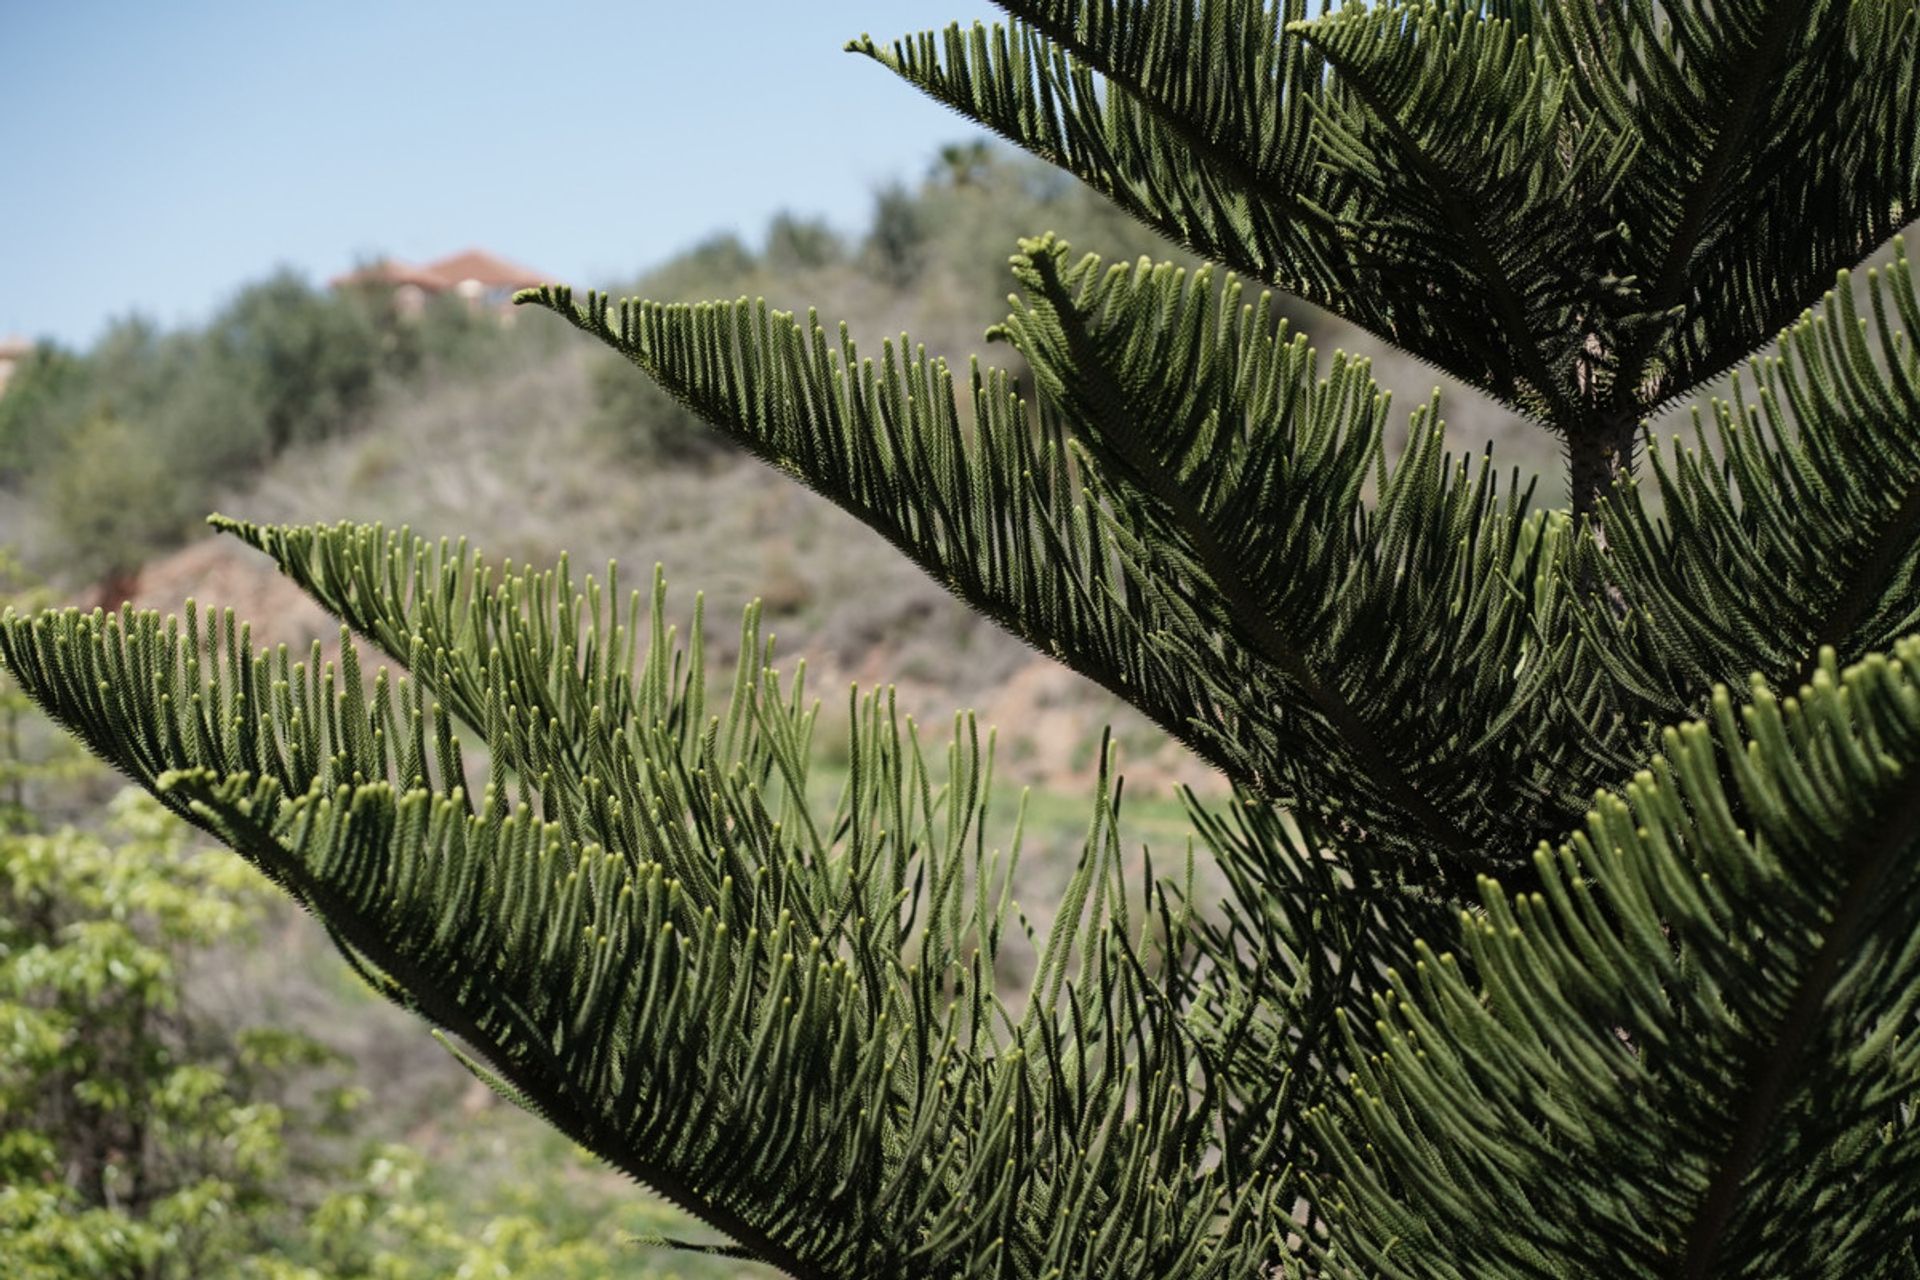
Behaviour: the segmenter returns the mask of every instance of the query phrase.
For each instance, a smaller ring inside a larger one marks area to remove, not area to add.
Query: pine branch
[[[1298,641],[1284,634],[1252,585],[1258,571],[1227,545],[1197,501],[1145,445],[1156,428],[1137,413],[1138,402],[1121,390],[1110,356],[1087,325],[1082,310],[1061,280],[1060,265],[1065,248],[1042,244],[1027,252],[1037,305],[1065,337],[1064,359],[1046,365],[1067,395],[1084,403],[1088,437],[1117,461],[1120,472],[1170,512],[1176,530],[1193,546],[1196,564],[1221,597],[1238,632],[1303,694],[1345,744],[1348,753],[1374,784],[1420,824],[1424,835],[1458,863],[1473,853],[1473,841],[1417,789],[1405,772],[1387,754],[1373,728],[1333,686],[1319,678]],[[1031,339],[1024,347],[1037,355],[1042,348]]]
[[[1583,57],[1586,72],[1573,83],[1590,110],[1613,120],[1640,140],[1642,154],[1607,213],[1624,231],[1609,241],[1610,273],[1628,283],[1622,302],[1633,320],[1610,345],[1615,363],[1602,413],[1621,428],[1731,369],[1817,298],[1837,271],[1857,263],[1920,210],[1920,11],[1908,0],[1817,0],[1812,4],[1751,0],[1724,6],[1654,10],[1634,0],[1548,8],[1550,35],[1565,58]]]
[[[1598,780],[1629,766],[1608,744],[1615,728],[1606,708],[1558,683],[1549,667],[1522,656],[1569,633],[1552,587],[1558,534],[1524,517],[1524,495],[1499,501],[1484,469],[1477,479],[1442,462],[1439,432],[1418,414],[1408,455],[1381,477],[1379,507],[1365,513],[1361,491],[1377,442],[1357,453],[1259,395],[1262,330],[1237,308],[1231,283],[1217,306],[1204,272],[1191,282],[1169,268],[1105,269],[1091,257],[1070,268],[1064,244],[1029,241],[1017,269],[1029,296],[1004,329],[1033,367],[1046,403],[1056,404],[1108,487],[1139,495],[1111,506],[1139,524],[1133,543],[1184,547],[1183,557],[1140,576],[1177,582],[1199,625],[1223,637],[1204,645],[1180,640],[1188,664],[1222,648],[1259,654],[1279,678],[1274,689],[1304,705],[1316,734],[1271,765],[1298,807],[1319,813],[1338,830],[1434,858],[1442,880],[1484,860],[1561,803],[1529,769],[1550,755],[1559,769]],[[1471,771],[1478,799],[1469,800],[1459,771]],[[1485,804],[1486,787],[1512,800]]]
[[[808,327],[749,303],[693,307],[611,302],[595,294],[577,310],[567,289],[522,294],[520,301],[552,308],[626,355],[683,402],[753,453],[851,511],[968,604],[1136,705],[1204,756],[1218,759],[1221,746],[1201,739],[1197,730],[1231,711],[1216,708],[1217,690],[1167,663],[1149,637],[1177,625],[1142,603],[1142,614],[1115,606],[1127,591],[1099,522],[1089,519],[1083,485],[1055,428],[1034,418],[1000,371],[972,366],[969,389],[974,422],[963,425],[948,367],[910,344],[883,343],[880,365],[861,356],[842,325],[837,351],[814,316]]]
[[[1920,1135],[1904,1103],[1920,1080],[1910,1037],[1920,938],[1920,808],[1911,775],[1920,764],[1920,639],[1840,673],[1829,651],[1811,687],[1781,701],[1756,680],[1751,704],[1738,713],[1724,687],[1715,693],[1711,722],[1667,731],[1664,754],[1619,797],[1605,796],[1568,846],[1536,856],[1543,892],[1511,898],[1487,881],[1485,917],[1462,916],[1463,957],[1429,952],[1376,1003],[1380,1048],[1353,1055],[1354,1092],[1314,1118],[1334,1162],[1318,1183],[1332,1234],[1305,1247],[1331,1275],[1432,1276],[1568,1274],[1638,1276],[1912,1274],[1920,1205]]]
[[[1855,847],[1849,850],[1844,887],[1833,906],[1821,915],[1824,928],[1819,947],[1794,990],[1793,999],[1768,1042],[1754,1046],[1746,1087],[1728,1126],[1733,1138],[1714,1171],[1685,1242],[1678,1274],[1689,1280],[1704,1280],[1715,1272],[1730,1240],[1748,1182],[1766,1172],[1761,1166],[1773,1126],[1791,1096],[1805,1085],[1805,1063],[1827,1031],[1828,1008],[1844,975],[1854,966],[1869,930],[1879,924],[1880,898],[1903,879],[1901,864],[1920,840],[1920,789],[1908,785],[1903,802],[1889,803],[1855,834]],[[1817,673],[1812,688],[1819,690],[1823,673]]]
[[[1310,20],[1304,3],[1023,0],[1002,5],[1023,21],[878,46],[866,38],[852,45],[938,100],[1095,186],[1148,225],[1203,254],[1327,308],[1563,432],[1580,471],[1575,506],[1590,513],[1596,495],[1630,470],[1636,419],[1744,358],[1843,266],[1857,261],[1920,209],[1920,18],[1909,0],[1824,0],[1787,6],[1756,1],[1664,16],[1642,0],[1582,6],[1398,4]]]
[[[1711,137],[1711,148],[1681,200],[1682,212],[1651,282],[1647,311],[1664,314],[1690,299],[1695,279],[1694,257],[1709,219],[1761,119],[1760,104],[1779,92],[1779,76],[1797,37],[1802,37],[1817,0],[1779,0],[1767,6],[1763,25],[1740,56],[1704,60],[1719,71],[1729,92],[1704,99],[1708,118],[1696,117],[1701,135]],[[1664,335],[1650,328],[1622,354],[1611,407],[1612,416],[1621,424],[1645,411],[1639,394],[1642,369]],[[1739,6],[1732,6],[1733,12],[1722,20],[1729,29],[1740,26]],[[1682,14],[1681,24],[1711,21]]]
[[[1069,170],[1169,239],[1317,303],[1337,308],[1350,298],[1334,212],[1352,203],[1343,178],[1317,161],[1308,143],[1310,98],[1324,78],[1319,58],[1281,25],[1308,12],[1307,0],[1283,0],[1274,12],[1257,0],[1206,0],[1192,7],[1117,0],[1110,5],[1035,3],[1001,6],[1033,20],[919,34],[883,49],[866,36],[849,44],[934,98],[1035,155]]]
[[[1702,689],[1755,671],[1775,687],[1795,688],[1810,678],[1820,651],[1831,646],[1850,662],[1890,645],[1920,622],[1913,589],[1920,571],[1920,436],[1920,359],[1912,335],[1920,331],[1920,292],[1903,245],[1889,268],[1867,274],[1871,319],[1860,314],[1852,281],[1845,273],[1823,305],[1781,336],[1781,355],[1754,362],[1748,378],[1734,381],[1730,401],[1715,400],[1700,447],[1652,457],[1663,516],[1656,521],[1636,489],[1620,489],[1608,501],[1606,523],[1613,537],[1605,571],[1637,607],[1635,616],[1617,624],[1604,607],[1584,615],[1591,660],[1604,666],[1646,718],[1691,714]]]
[[[1207,504],[1204,521],[1240,566],[1216,580],[1163,502],[1105,442],[1101,420],[1065,391],[1080,375],[1036,282],[1004,331],[1043,378],[1038,441],[998,374],[973,375],[975,426],[963,431],[943,364],[920,355],[903,369],[886,343],[880,367],[862,361],[843,329],[837,358],[816,320],[808,329],[748,306],[665,307],[591,297],[578,309],[564,289],[534,291],[521,299],[554,308],[629,357],[707,420],[866,521],[968,603],[1124,697],[1258,793],[1332,811],[1350,836],[1398,849],[1435,884],[1469,873],[1569,822],[1593,787],[1632,768],[1601,684],[1566,685],[1546,655],[1573,631],[1550,564],[1563,552],[1559,533],[1523,517],[1523,495],[1500,501],[1488,471],[1449,470],[1437,430],[1421,419],[1372,516],[1363,507],[1387,407],[1362,368],[1337,359],[1324,380],[1310,351],[1257,309],[1165,270],[1106,271],[1090,257],[1066,281],[1129,375],[1129,396],[1156,385],[1176,399],[1134,417],[1163,433],[1150,447]],[[1246,641],[1248,619],[1291,618],[1285,653],[1314,649],[1313,662],[1293,670]],[[1324,673],[1389,672],[1362,683],[1370,712],[1341,718],[1356,691],[1336,689]],[[1027,246],[1016,273],[1068,251],[1045,240]],[[1351,791],[1355,753],[1368,760],[1380,790]],[[1411,791],[1393,781],[1413,760],[1424,781]],[[1399,739],[1393,757],[1364,745],[1385,735]],[[1492,779],[1505,798],[1488,804],[1480,790]],[[1437,807],[1409,818],[1414,800]]]
[[[1341,1019],[1368,1019],[1372,992],[1390,969],[1411,964],[1415,942],[1446,930],[1455,909],[1430,895],[1373,889],[1393,882],[1391,869],[1356,865],[1355,850],[1333,834],[1246,796],[1237,796],[1228,813],[1214,812],[1189,794],[1186,801],[1195,832],[1226,879],[1229,892],[1221,904],[1193,902],[1196,918],[1193,946],[1206,963],[1195,966],[1193,985],[1185,994],[1197,1038],[1208,1048],[1230,1122],[1222,1157],[1245,1169],[1271,1169],[1290,1182],[1311,1165],[1316,1144],[1304,1118],[1342,1083]]]
[[[286,889],[301,905],[327,923],[337,945],[351,954],[356,967],[380,979],[369,985],[464,1042],[505,1077],[529,1080],[528,1054],[536,1057],[535,1080],[565,1081],[571,1074],[566,1064],[543,1049],[549,1031],[526,1018],[512,1001],[478,1014],[438,975],[422,968],[395,941],[364,925],[363,912],[325,879],[310,873],[306,848],[289,849],[260,816],[277,808],[275,789],[252,786],[244,774],[222,779],[208,769],[165,774],[155,780],[158,794],[173,802],[176,810],[216,836]],[[835,1280],[833,1276],[682,1175],[672,1164],[630,1149],[600,1116],[583,1109],[579,1093],[535,1086],[532,1092],[510,1086],[509,1097],[589,1151],[738,1244],[744,1256],[775,1267],[796,1280]],[[385,798],[369,787],[349,792],[343,787],[333,803],[353,816],[375,808]],[[304,846],[324,819],[302,831]],[[503,1036],[502,1020],[512,1028]]]
[[[1565,279],[1536,280],[1528,301],[1501,257],[1515,256],[1535,275],[1561,251],[1568,218],[1545,218],[1544,191],[1558,195],[1567,178],[1545,171],[1566,163],[1559,150],[1571,129],[1565,117],[1566,77],[1534,51],[1515,25],[1429,4],[1343,13],[1339,18],[1296,24],[1299,35],[1321,52],[1348,92],[1408,165],[1411,184],[1423,189],[1468,268],[1462,285],[1450,291],[1457,303],[1478,294],[1505,339],[1504,349],[1489,349],[1485,355],[1501,382],[1489,390],[1572,437],[1587,424],[1538,345],[1545,336],[1564,344],[1571,292]],[[1421,197],[1383,174],[1381,205],[1406,211]],[[1591,175],[1597,195],[1616,179],[1625,152],[1617,148],[1605,172]],[[1374,140],[1364,123],[1347,124],[1346,145],[1366,146]],[[1602,159],[1587,147],[1588,165]],[[1554,309],[1545,317],[1538,313],[1543,302]]]
[[[1259,0],[1235,0],[1204,6],[1171,7],[1129,3],[1095,7],[1058,0],[999,0],[999,6],[1081,63],[1100,66],[1108,84],[1127,93],[1145,115],[1183,144],[1188,153],[1225,178],[1227,184],[1298,219],[1325,218],[1294,181],[1307,130],[1297,114],[1277,136],[1263,127],[1276,119],[1274,104],[1287,98],[1286,86],[1304,81],[1316,68],[1282,37],[1287,16],[1307,10],[1304,0],[1288,0],[1283,12],[1275,13]],[[1194,51],[1223,48],[1231,51],[1212,64],[1236,76],[1235,93],[1216,95],[1200,92],[1208,77],[1194,62]],[[858,50],[874,57],[879,52],[866,40]],[[1167,74],[1184,61],[1183,74]],[[881,59],[896,71],[897,61]]]
[[[1325,209],[1314,201],[1315,185],[1306,180],[1310,117],[1287,105],[1322,73],[1309,48],[1287,37],[1287,24],[1307,15],[1307,0],[1285,0],[1273,8],[1261,0],[1232,0],[1195,6],[1164,6],[1125,0],[1109,5],[1089,5],[1071,0],[996,0],[1000,7],[1084,66],[1098,67],[1108,86],[1138,104],[1142,114],[1181,143],[1187,153],[1223,179],[1223,186],[1293,221],[1314,225],[1322,236],[1332,234]],[[1260,279],[1289,268],[1270,256],[1248,273]],[[868,39],[858,50],[903,73],[900,57],[881,57]],[[1232,79],[1231,91],[1220,93],[1215,71]],[[1252,264],[1213,255],[1245,270]]]
[[[760,1257],[799,1276],[981,1277],[1100,1267],[1122,1277],[1243,1275],[1267,1250],[1272,1186],[1209,1167],[1220,1133],[1219,1103],[1159,982],[1180,986],[1184,926],[1162,919],[1160,944],[1132,926],[1117,872],[1116,800],[1103,787],[1083,860],[1020,1015],[1000,1004],[994,973],[1011,872],[984,844],[991,748],[961,719],[942,787],[928,774],[914,730],[872,697],[853,705],[850,778],[830,816],[813,813],[806,759],[814,714],[771,672],[750,611],[733,709],[690,724],[690,665],[653,604],[652,647],[631,671],[617,665],[631,651],[593,582],[577,595],[563,573],[487,576],[462,549],[434,549],[372,529],[236,530],[276,550],[324,596],[355,600],[361,625],[421,661],[410,676],[365,690],[350,645],[337,672],[248,651],[245,628],[168,624],[151,614],[49,614],[0,620],[0,655],[36,700],[184,816],[226,840],[318,914],[371,985],[462,1038],[497,1085],[613,1164],[654,1186]],[[448,716],[421,685],[471,713],[488,750],[489,783],[474,808]]]

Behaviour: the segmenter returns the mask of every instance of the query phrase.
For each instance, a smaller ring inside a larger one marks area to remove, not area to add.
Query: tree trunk
[[[1627,479],[1631,474],[1638,424],[1634,420],[1606,422],[1594,430],[1568,436],[1569,481],[1573,509],[1582,526],[1590,530],[1603,549],[1607,544],[1600,517],[1600,503],[1611,491],[1616,483]]]
[[[1629,420],[1603,424],[1597,431],[1568,437],[1569,480],[1573,510],[1581,527],[1589,532],[1603,556],[1608,546],[1600,504],[1613,490],[1615,485],[1631,477],[1637,422]],[[1581,575],[1585,589],[1605,597],[1617,617],[1623,617],[1630,611],[1627,599],[1604,569],[1591,562]]]

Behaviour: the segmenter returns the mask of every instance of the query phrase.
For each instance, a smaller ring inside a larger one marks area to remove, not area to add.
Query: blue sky
[[[984,0],[606,0],[385,0],[186,0],[165,4],[0,0],[0,167],[0,332],[87,345],[111,318],[138,311],[167,324],[200,322],[233,290],[285,263],[320,281],[380,251],[417,262],[477,244],[572,283],[595,284],[626,277],[721,228],[755,238],[778,208],[823,215],[845,230],[864,224],[873,191],[890,179],[917,177],[939,145],[979,133],[872,62],[840,51],[846,39],[869,30],[878,40],[996,13]]]

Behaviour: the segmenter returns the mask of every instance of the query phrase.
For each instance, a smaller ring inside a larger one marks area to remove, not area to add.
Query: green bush
[[[764,261],[769,270],[784,274],[822,269],[842,260],[845,250],[839,236],[823,219],[803,217],[788,211],[775,214],[769,223]]]
[[[664,391],[652,380],[640,375],[625,361],[598,356],[591,362],[589,376],[594,411],[593,425],[628,456],[644,464],[696,465],[737,451],[731,443],[714,435],[691,409]]]
[[[159,433],[116,416],[100,415],[77,424],[66,431],[61,452],[43,468],[36,481],[46,522],[59,545],[62,571],[90,581],[120,577],[138,569],[152,554],[177,542],[194,520],[196,505],[206,492],[197,475],[174,466]]]
[[[244,394],[260,421],[268,453],[277,453],[292,445],[338,436],[363,420],[372,403],[387,352],[380,331],[368,309],[352,294],[315,291],[295,272],[286,269],[241,290],[215,318],[203,337],[210,353]]]
[[[927,231],[920,202],[900,184],[894,183],[883,188],[875,197],[870,230],[863,245],[870,270],[897,290],[911,285],[927,265],[925,247]]]
[[[0,487],[13,487],[43,467],[48,459],[58,454],[65,425],[80,417],[91,380],[91,368],[86,360],[55,345],[42,343],[15,368],[0,399]]]

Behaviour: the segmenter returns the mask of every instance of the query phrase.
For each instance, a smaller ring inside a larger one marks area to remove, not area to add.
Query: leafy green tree
[[[745,301],[690,307],[530,294],[626,355],[707,421],[863,519],[968,602],[1136,705],[1235,781],[1235,804],[1192,820],[1233,889],[1225,903],[1197,902],[1191,876],[1135,886],[1121,876],[1121,792],[1103,767],[1084,855],[1021,997],[1003,998],[994,967],[1021,932],[1006,899],[1016,835],[988,836],[991,744],[965,716],[934,754],[883,697],[853,700],[846,784],[830,799],[808,784],[813,713],[801,671],[777,672],[750,610],[731,698],[708,712],[698,605],[685,640],[606,581],[491,568],[468,550],[362,527],[269,528],[222,520],[408,671],[398,680],[252,650],[242,629],[131,614],[11,617],[0,650],[34,695],[178,811],[228,842],[322,918],[371,983],[442,1029],[483,1079],[794,1277],[1625,1276],[1920,1276],[1915,1000],[1920,984],[1920,362],[1920,296],[1904,251],[1860,285],[1844,274],[1920,211],[1920,14],[1913,0],[1383,3],[1310,16],[1304,0],[1002,0],[1013,21],[852,48],[1031,151],[1202,256],[1328,309],[1460,378],[1556,435],[1568,455],[1572,510],[1540,511],[1483,464],[1448,458],[1436,407],[1417,409],[1405,451],[1383,456],[1389,406],[1360,361],[1322,357],[1233,279],[1075,255],[1055,236],[1020,243],[1012,314],[992,331],[1034,371],[1031,399],[977,363],[961,374],[909,344],[862,354],[844,333]],[[1691,444],[1650,456],[1661,516],[1631,480],[1646,421],[1676,399],[1731,374]],[[471,785],[458,725],[488,748]]]
[[[156,549],[175,544],[192,518],[186,504],[206,491],[196,484],[182,485],[155,433],[116,416],[103,415],[76,424],[66,435],[62,451],[36,478],[48,525],[59,540],[66,569],[92,580],[115,578],[138,569]]]
[[[87,358],[94,372],[94,399],[85,406],[88,412],[110,412],[128,416],[142,416],[164,398],[191,361],[192,339],[167,332],[152,318],[134,312],[112,321]]]
[[[300,1036],[262,1030],[201,1044],[180,995],[182,952],[227,941],[252,918],[246,900],[259,897],[258,878],[219,851],[189,850],[187,828],[137,792],[120,805],[109,833],[8,831],[0,841],[0,1024],[9,1028],[0,1078],[0,1107],[9,1119],[0,1153],[0,1252],[12,1276],[201,1277],[250,1249],[262,1227],[282,1211],[277,1189],[287,1176],[282,1111],[254,1096],[274,1073],[315,1061],[320,1047]]]
[[[345,432],[366,412],[374,394],[383,359],[381,336],[369,310],[350,294],[318,292],[295,272],[285,270],[245,288],[225,306],[208,329],[206,340],[212,349],[246,384],[247,395],[261,422],[270,454],[298,442],[322,439]]]
[[[60,561],[36,567],[97,579],[114,577],[136,567],[155,550],[173,545],[203,514],[210,495],[237,473],[265,461],[271,450],[252,380],[195,332],[165,333],[150,321],[137,316],[116,321],[85,356],[44,347],[28,360],[0,402],[0,483],[37,502],[42,524],[59,545]]]
[[[591,367],[589,376],[596,426],[635,458],[654,463],[695,463],[734,452],[730,441],[706,429],[703,421],[688,407],[648,379],[636,378],[626,361],[600,357]]]
[[[895,288],[905,288],[913,283],[923,268],[927,234],[918,202],[898,183],[881,190],[875,198],[871,227],[865,243],[866,251],[880,277]]]
[[[780,211],[769,222],[765,260],[773,270],[781,272],[816,270],[838,261],[844,256],[844,248],[838,235],[824,219],[803,217],[790,211]]]
[[[51,343],[42,343],[12,372],[4,395],[0,395],[0,487],[13,487],[23,481],[47,457],[55,452],[56,441],[49,425],[74,417],[73,404],[82,397],[87,380],[84,361]]]
[[[948,144],[941,147],[936,161],[929,173],[930,181],[956,189],[961,189],[984,184],[994,167],[994,158],[991,144],[980,138],[965,142]]]
[[[274,1079],[329,1059],[321,1045],[303,1036],[261,1027],[224,1035],[184,999],[184,971],[191,957],[238,940],[258,919],[267,886],[222,851],[191,847],[191,830],[137,790],[120,795],[105,830],[44,829],[40,819],[86,776],[63,745],[39,735],[24,694],[0,677],[0,1050],[0,1274],[30,1280],[156,1280],[226,1274],[226,1264],[259,1248],[261,1233],[281,1216],[288,1175],[283,1109],[267,1099]],[[26,603],[24,576],[0,555],[0,590]]]
[[[72,451],[73,438],[104,419],[143,422],[176,392],[196,356],[196,344],[186,336],[165,334],[149,318],[133,315],[114,320],[89,354],[79,355],[44,344],[20,367],[0,403],[0,481],[22,489],[31,488],[29,480],[60,464]]]
[[[665,292],[680,295],[692,290],[705,291],[716,287],[716,281],[729,283],[751,276],[759,266],[759,259],[736,233],[723,232],[704,239],[673,259],[657,284]]]

